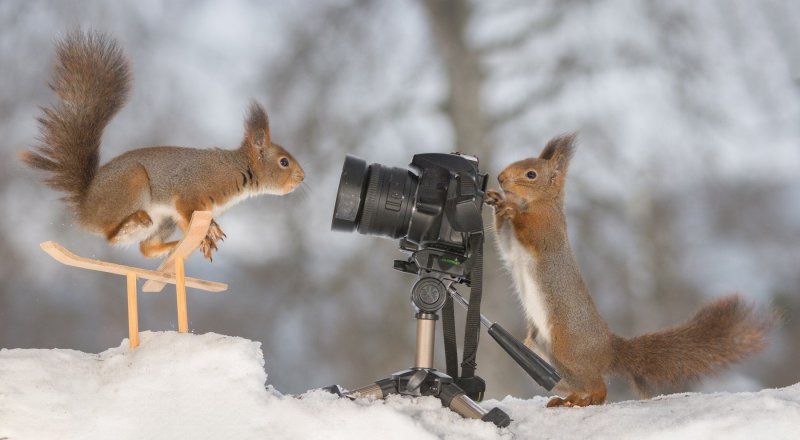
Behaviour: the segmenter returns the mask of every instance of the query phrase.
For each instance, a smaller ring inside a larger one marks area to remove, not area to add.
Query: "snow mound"
[[[385,401],[358,400],[354,402],[319,391],[305,394],[301,399],[283,395],[265,384],[264,361],[259,342],[211,333],[199,335],[164,332],[142,332],[140,349],[130,350],[126,339],[120,346],[95,355],[72,350],[0,349],[0,440],[35,439],[160,439],[341,438],[424,439],[428,438],[477,439],[514,438],[700,438],[796,438],[800,429],[800,385],[755,393],[683,394],[666,396],[647,401],[633,401],[588,408],[545,409],[545,397],[523,400],[510,397],[482,403],[487,408],[498,406],[509,412],[514,420],[509,428],[499,429],[488,423],[463,419],[442,407],[437,399],[393,396]]]

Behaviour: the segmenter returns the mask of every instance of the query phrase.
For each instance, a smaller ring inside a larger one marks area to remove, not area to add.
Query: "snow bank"
[[[194,335],[169,332],[142,332],[140,349],[130,351],[125,340],[121,346],[96,355],[69,350],[0,349],[0,439],[161,439],[340,438],[423,439],[427,438],[480,439],[509,438],[726,438],[797,438],[800,433],[800,384],[781,389],[739,394],[679,394],[646,401],[631,401],[590,408],[545,409],[545,397],[523,400],[510,397],[482,403],[486,407],[500,406],[516,419],[508,429],[498,429],[487,423],[464,419],[445,409],[433,398],[414,399],[396,396],[384,402],[361,400],[353,402],[321,392],[308,393],[301,399],[285,396],[265,385],[264,361],[258,342],[215,334]]]

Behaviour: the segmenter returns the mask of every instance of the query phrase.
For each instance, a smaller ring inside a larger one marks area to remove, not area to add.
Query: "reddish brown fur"
[[[139,243],[140,245],[140,252],[146,257],[150,258],[165,254],[173,250],[180,241],[177,240],[167,242],[163,241],[164,239],[160,237],[151,237]]]
[[[693,317],[683,324],[664,330],[628,339],[617,337],[612,342],[615,354],[612,367],[614,372],[627,375],[639,394],[644,397],[650,395],[654,387],[669,385],[674,386],[697,379],[703,374],[712,372],[731,363],[738,362],[750,353],[760,350],[766,346],[765,335],[773,321],[770,316],[760,316],[754,313],[752,306],[745,304],[739,295],[733,294],[715,300],[702,307]]]
[[[557,389],[567,394],[566,398],[554,397],[547,406],[583,406],[603,403],[606,398],[605,376],[612,373],[624,374],[644,397],[653,386],[679,384],[726,366],[764,347],[766,333],[773,320],[770,316],[760,317],[736,295],[721,298],[704,307],[685,324],[661,331],[629,339],[613,334],[599,314],[581,275],[569,244],[564,207],[564,185],[571,158],[575,150],[575,134],[558,137],[550,141],[538,157],[524,160],[509,165],[498,178],[504,194],[488,190],[486,203],[495,206],[496,233],[500,244],[504,235],[523,247],[534,266],[513,266],[516,256],[506,244],[500,246],[505,259],[512,262],[511,270],[531,270],[530,276],[535,278],[546,308],[549,340],[539,340],[544,323],[530,321],[526,344],[550,360],[563,377]]]
[[[62,100],[52,108],[42,108],[43,115],[37,119],[40,125],[40,144],[34,152],[22,152],[20,156],[27,165],[52,173],[44,182],[55,189],[67,193],[65,200],[73,206],[80,204],[99,167],[99,149],[103,130],[113,116],[124,104],[130,89],[131,76],[125,56],[114,41],[96,33],[73,32],[57,45],[57,63],[50,86]]]

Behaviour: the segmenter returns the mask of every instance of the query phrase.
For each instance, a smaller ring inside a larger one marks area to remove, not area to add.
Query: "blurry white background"
[[[342,161],[347,152],[391,166],[406,166],[414,153],[459,151],[477,155],[492,180],[506,164],[536,154],[550,136],[578,129],[581,138],[567,187],[567,213],[573,247],[600,310],[618,334],[630,336],[685,320],[704,300],[736,290],[763,308],[772,303],[784,309],[785,323],[771,336],[769,349],[735,368],[693,387],[705,390],[749,390],[797,383],[800,358],[800,18],[800,3],[793,1],[617,1],[320,0],[312,2],[168,1],[3,1],[0,6],[0,211],[3,215],[0,231],[0,347],[70,348],[98,352],[126,338],[126,304],[122,278],[80,271],[57,264],[38,248],[38,242],[54,239],[81,255],[153,268],[158,262],[141,258],[136,248],[115,248],[76,228],[59,195],[40,184],[41,175],[22,167],[15,154],[36,144],[38,108],[56,99],[46,85],[54,57],[54,41],[77,26],[111,32],[125,49],[135,70],[132,99],[105,131],[102,162],[133,147],[159,145],[235,148],[241,140],[243,114],[250,98],[262,100],[270,114],[273,140],[287,147],[305,167],[310,189],[283,197],[266,196],[244,202],[218,219],[228,236],[212,263],[193,256],[188,274],[230,283],[229,294],[189,293],[190,329],[241,336],[262,342],[270,383],[286,393],[336,383],[351,387],[374,381],[413,363],[413,319],[407,294],[414,277],[392,271],[392,260],[403,257],[393,240],[330,232],[330,219]],[[488,382],[488,397],[529,396],[543,392],[484,334],[477,370]],[[484,312],[523,338],[525,325],[508,276],[489,245]],[[168,287],[162,295],[140,294],[140,329],[163,330],[176,328],[174,296]],[[616,378],[611,397],[616,400],[631,396]],[[441,342],[436,341],[440,368],[444,368]]]

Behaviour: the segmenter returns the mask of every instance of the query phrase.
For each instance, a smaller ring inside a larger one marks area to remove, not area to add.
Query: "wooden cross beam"
[[[48,241],[40,244],[40,247],[48,254],[57,261],[66,265],[94,271],[109,273],[119,275],[135,274],[139,278],[150,280],[157,280],[169,284],[177,284],[178,280],[175,274],[156,271],[81,257],[76,255],[54,241]],[[186,277],[184,280],[185,286],[201,290],[215,293],[224,291],[228,288],[227,284],[199,279]]]

